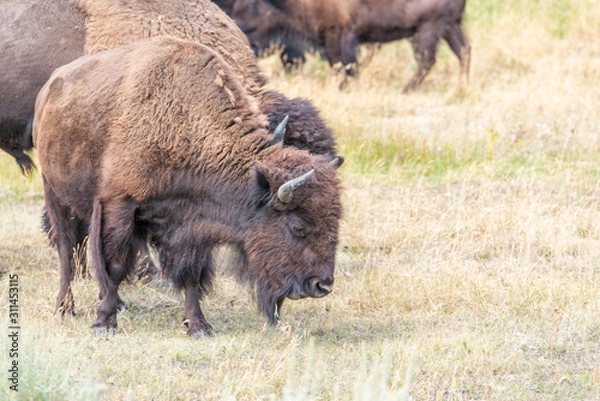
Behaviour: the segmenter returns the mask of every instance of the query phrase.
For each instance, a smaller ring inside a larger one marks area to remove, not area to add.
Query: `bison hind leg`
[[[44,224],[49,236],[51,242],[58,250],[60,262],[60,288],[57,297],[56,315],[62,317],[75,315],[74,299],[71,287],[71,283],[75,275],[77,265],[76,250],[83,241],[87,231],[85,222],[77,216],[69,207],[64,205],[44,178],[43,177],[45,199]]]
[[[423,81],[436,61],[437,46],[440,38],[439,34],[440,26],[440,22],[435,21],[424,23],[420,26],[414,36],[410,39],[418,66],[417,72],[415,74],[404,88],[403,93],[408,93],[416,89]]]
[[[135,256],[134,223],[137,204],[133,199],[125,197],[102,201],[98,199],[94,200],[89,239],[92,259],[95,267],[102,300],[98,308],[96,322],[92,325],[95,334],[101,334],[107,331],[114,332],[117,327],[117,312],[125,305],[118,293],[119,284],[133,271],[135,264]]]
[[[456,24],[449,25],[444,32],[444,38],[453,52],[459,60],[461,73],[460,74],[460,78],[461,86],[463,81],[468,84],[470,64],[471,47],[459,23],[454,23]]]

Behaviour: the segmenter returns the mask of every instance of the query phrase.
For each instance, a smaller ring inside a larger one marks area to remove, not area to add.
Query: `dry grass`
[[[283,323],[276,329],[268,328],[245,292],[227,276],[220,277],[205,309],[219,336],[199,341],[188,339],[180,325],[181,295],[155,284],[125,285],[122,297],[131,305],[120,317],[120,334],[111,338],[93,337],[88,327],[94,321],[97,290],[94,281],[78,280],[75,287],[78,317],[66,322],[53,321],[54,298],[58,287],[58,259],[39,230],[40,176],[25,180],[5,154],[0,156],[0,311],[6,316],[7,272],[19,273],[23,319],[21,399],[292,400],[406,400],[600,400],[600,190],[598,167],[600,159],[600,2],[582,0],[515,1],[470,1],[466,26],[473,45],[471,80],[466,92],[458,87],[458,63],[445,44],[441,46],[437,64],[419,91],[407,97],[399,94],[415,68],[408,42],[385,45],[344,92],[337,91],[339,80],[322,61],[312,57],[299,73],[285,76],[275,57],[260,62],[273,77],[271,85],[290,95],[311,98],[336,132],[340,150],[348,159],[343,168],[345,209],[334,293],[324,299],[285,303]],[[10,395],[5,382],[0,389],[0,399]]]

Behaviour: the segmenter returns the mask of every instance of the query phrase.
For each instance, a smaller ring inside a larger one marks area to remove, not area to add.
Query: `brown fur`
[[[172,38],[160,37],[79,59],[57,70],[39,93],[33,132],[44,180],[48,215],[58,237],[72,221],[90,222],[90,241],[93,259],[96,263],[103,297],[95,327],[112,329],[116,327],[119,283],[132,271],[137,242],[149,236],[156,247],[164,270],[174,283],[186,293],[184,320],[191,335],[204,335],[213,333],[199,306],[199,300],[211,284],[213,273],[210,251],[218,244],[228,243],[238,247],[246,263],[238,275],[256,289],[258,304],[271,322],[275,322],[279,308],[285,298],[320,297],[332,283],[339,219],[341,215],[340,188],[337,174],[326,159],[295,148],[283,148],[280,143],[272,146],[266,118],[259,110],[259,105],[238,81],[235,74],[220,56],[205,46]],[[310,181],[296,189],[291,204],[280,203],[276,194],[280,185],[312,168],[317,171]],[[69,249],[67,237],[59,247],[59,254]],[[297,235],[298,225],[304,230],[304,238]]]
[[[54,69],[84,54],[90,54],[156,35],[169,35],[202,43],[217,51],[230,65],[239,80],[250,93],[260,97],[266,80],[260,73],[246,37],[230,19],[215,5],[208,0],[164,0],[159,1],[125,0],[55,0],[49,3],[41,0],[12,0],[0,3],[0,147],[13,155],[25,171],[33,170],[33,162],[23,153],[32,147],[30,124],[33,117],[35,96]],[[305,102],[303,109],[309,114],[297,115],[303,120],[318,114],[312,105]],[[292,132],[297,113],[291,117],[288,133]],[[326,128],[316,135],[330,135],[330,131]],[[290,101],[281,95],[281,102]],[[327,153],[334,154],[334,149],[330,148]],[[321,120],[315,124],[325,126]],[[285,143],[292,144],[291,138]]]
[[[32,148],[31,135],[31,121],[33,117],[35,97],[54,69],[82,55],[84,27],[84,17],[68,0],[41,1],[3,0],[0,4],[0,148],[13,156],[24,174],[30,174],[35,167],[31,159],[24,153]],[[58,30],[54,29],[57,25],[62,27]]]
[[[357,48],[360,43],[387,42],[404,38],[410,38],[418,65],[418,71],[404,88],[404,92],[412,91],[421,83],[435,62],[437,46],[440,39],[445,39],[460,61],[461,67],[461,77],[467,78],[470,58],[470,46],[461,28],[461,24],[465,7],[465,0],[438,0],[424,1],[402,0],[333,0],[325,2],[314,0],[235,0],[231,15],[248,37],[255,48],[264,48],[275,42],[280,44],[296,46],[303,41],[320,50],[332,66],[341,63],[349,76],[354,74],[357,57]]]
[[[135,0],[74,0],[87,16],[86,27],[85,54],[92,54],[153,36],[168,35],[201,43],[208,46],[219,53],[232,68],[237,77],[250,94],[257,94],[266,81],[261,74],[247,40],[231,19],[209,0],[165,0],[157,1]]]
[[[307,150],[314,154],[335,156],[336,144],[331,129],[325,124],[318,111],[311,102],[305,99],[299,98],[288,99],[282,94],[275,91],[267,91],[259,96],[260,107],[261,111],[267,115],[269,120],[269,131],[274,131],[277,125],[282,121],[285,116],[289,116],[286,134],[283,141],[283,145]]]

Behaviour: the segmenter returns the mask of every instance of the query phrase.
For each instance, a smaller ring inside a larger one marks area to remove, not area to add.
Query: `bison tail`
[[[103,250],[102,241],[102,202],[98,199],[94,199],[93,208],[89,230],[89,246],[91,259],[96,271],[96,275],[100,289],[100,298],[103,298],[106,293],[107,293],[110,281]]]
[[[31,158],[27,155],[23,153],[21,153],[16,159],[22,174],[27,177],[32,176],[35,171],[36,171],[36,167],[34,163]]]

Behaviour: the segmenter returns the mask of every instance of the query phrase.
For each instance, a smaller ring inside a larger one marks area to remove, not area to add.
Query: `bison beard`
[[[257,304],[272,324],[276,322],[283,300],[327,296],[333,285],[338,226],[341,215],[340,186],[337,171],[342,159],[311,155],[306,151],[271,143],[273,136],[266,130],[267,118],[259,112],[259,102],[248,94],[224,60],[205,46],[172,38],[159,37],[77,60],[57,70],[40,92],[37,100],[33,134],[43,176],[47,211],[61,260],[61,269],[67,270],[72,262],[73,224],[89,224],[91,256],[96,268],[102,301],[94,328],[114,330],[117,326],[116,314],[121,302],[118,293],[119,284],[132,273],[138,246],[148,238],[156,248],[164,272],[185,294],[184,322],[191,336],[211,335],[213,331],[200,308],[200,301],[211,285],[214,273],[211,251],[222,243],[238,247],[245,263],[238,277],[256,289]]]

